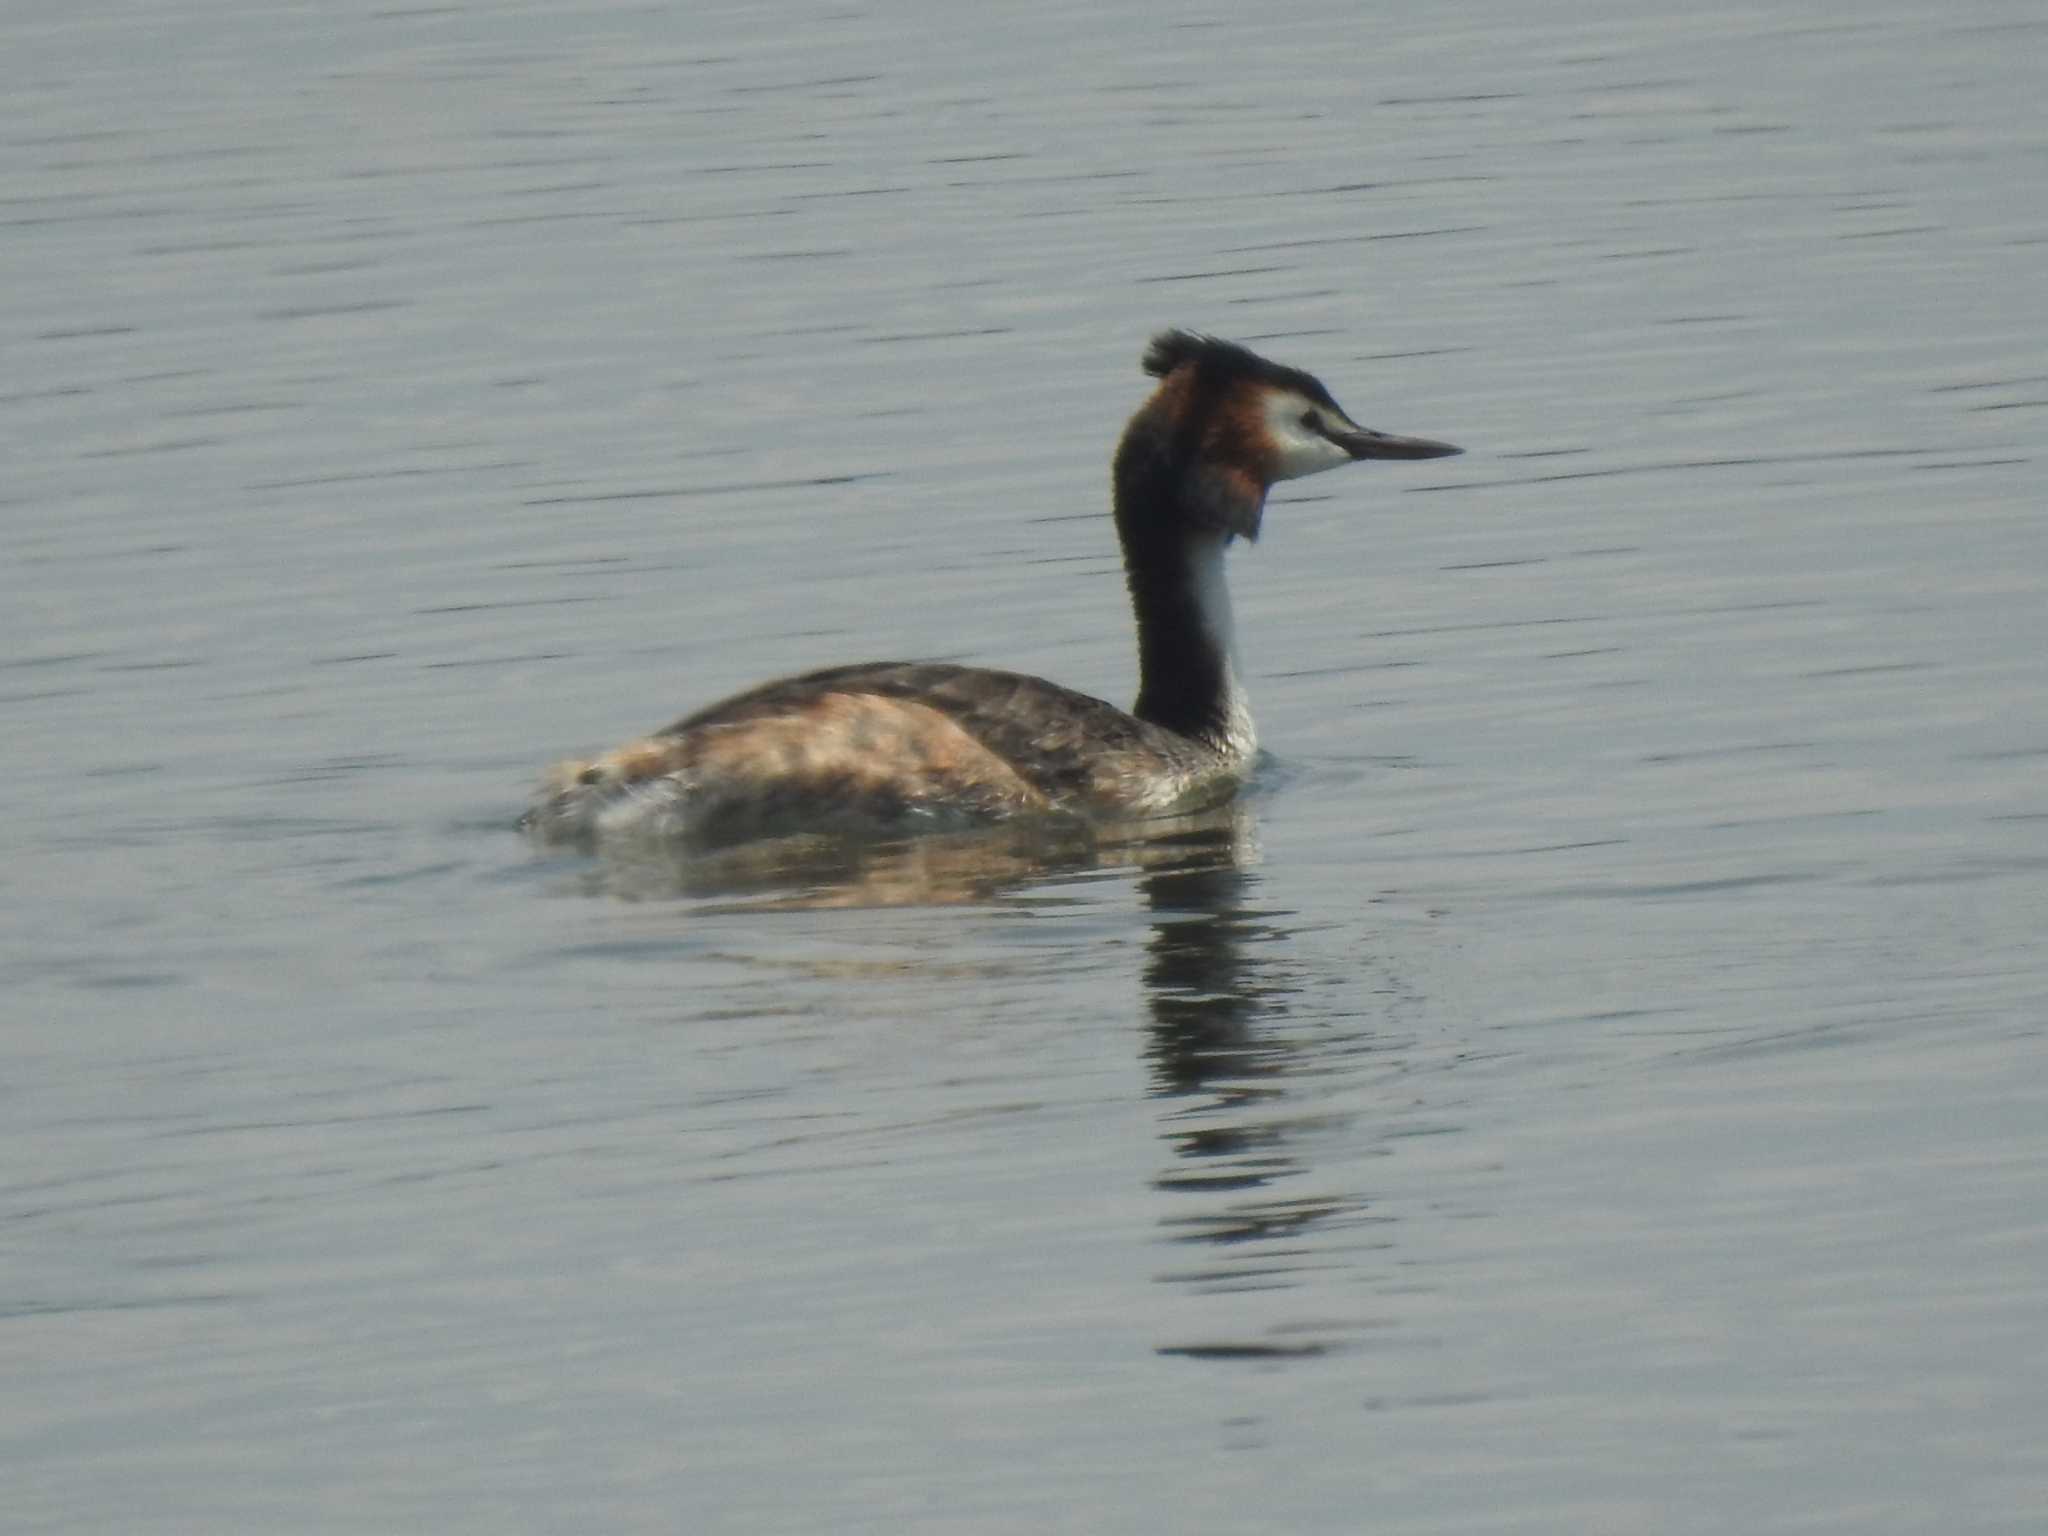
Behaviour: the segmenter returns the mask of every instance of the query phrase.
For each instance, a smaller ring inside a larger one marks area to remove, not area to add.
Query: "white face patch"
[[[1272,390],[1263,399],[1267,436],[1277,453],[1276,479],[1298,478],[1354,462],[1351,454],[1304,421],[1310,416],[1323,421],[1338,430],[1358,430],[1342,413],[1291,390]]]

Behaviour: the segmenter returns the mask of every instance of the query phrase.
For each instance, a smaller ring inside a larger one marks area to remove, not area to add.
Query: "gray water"
[[[2037,1532],[2046,1506],[2048,819],[2041,429],[2048,418],[2048,21],[2035,3],[1122,7],[128,4],[0,11],[0,696],[8,745],[1,816],[0,1501],[8,1531]],[[1317,372],[1362,421],[1464,443],[1466,458],[1332,474],[1282,494],[1233,569],[1252,692],[1272,762],[1221,825],[1135,849],[905,849],[855,877],[704,889],[666,867],[537,852],[511,830],[536,774],[768,675],[836,660],[944,654],[1129,697],[1129,638],[1103,497],[1145,336],[1169,323],[1216,330]]]

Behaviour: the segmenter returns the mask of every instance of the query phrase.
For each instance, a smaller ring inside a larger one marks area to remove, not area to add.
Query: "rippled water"
[[[8,731],[0,965],[9,1029],[0,1136],[0,1455],[10,1530],[2035,1531],[2048,1494],[2043,1292],[2048,880],[2041,449],[2048,206],[2038,7],[1474,5],[1450,11],[538,6],[284,9],[227,3],[0,14],[12,86],[0,111],[1,700]],[[1105,482],[1145,335],[1167,323],[1211,328],[1316,371],[1363,421],[1464,443],[1466,458],[1327,476],[1281,497],[1233,575],[1268,765],[1237,811],[1144,843],[931,842],[794,874],[540,854],[510,830],[537,772],[773,673],[845,658],[953,655],[1126,697],[1132,676]]]

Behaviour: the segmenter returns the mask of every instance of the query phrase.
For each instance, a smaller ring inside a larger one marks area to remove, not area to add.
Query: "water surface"
[[[1110,8],[249,7],[245,3],[8,14],[1,128],[1,694],[9,735],[0,956],[10,1026],[0,1147],[0,1449],[17,1530],[300,1530],[2024,1532],[2048,1501],[2041,1196],[2048,886],[2040,458],[2048,144],[2036,8],[1481,5],[1450,12]],[[1268,767],[1237,815],[1142,850],[902,851],[867,884],[708,890],[526,845],[510,828],[542,764],[613,743],[763,676],[837,660],[932,654],[1034,671],[1119,699],[1133,676],[1105,484],[1145,336],[1169,323],[1213,329],[1316,371],[1362,421],[1464,443],[1466,458],[1327,476],[1283,493],[1233,573]]]

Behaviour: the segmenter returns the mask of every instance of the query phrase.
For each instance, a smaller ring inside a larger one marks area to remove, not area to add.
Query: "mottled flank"
[[[580,839],[612,833],[672,835],[715,846],[796,829],[882,832],[991,823],[1027,815],[1164,813],[1215,801],[1234,788],[1242,767],[1096,699],[1018,674],[938,664],[883,663],[834,669],[772,683],[722,702],[595,760],[562,764],[550,773],[527,825],[549,840]]]

